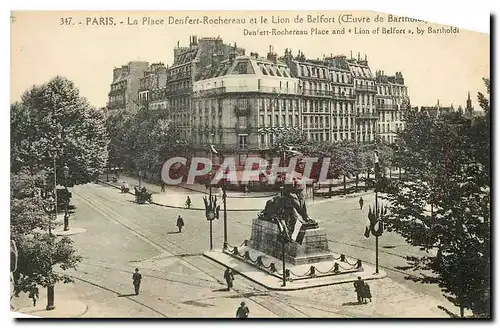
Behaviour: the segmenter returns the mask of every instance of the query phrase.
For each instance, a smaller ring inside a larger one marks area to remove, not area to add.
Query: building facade
[[[301,126],[309,140],[322,141],[354,140],[355,123],[353,113],[355,96],[353,86],[353,80],[345,57],[341,56],[312,60],[307,60],[301,51],[294,59],[288,48],[285,52],[284,60],[291,69],[293,76],[299,79],[299,86],[301,119],[303,123]]]
[[[355,125],[356,131],[355,133],[357,142],[365,142],[374,141],[377,133],[377,123],[378,117],[375,104],[375,97],[377,93],[376,81],[368,64],[366,56],[364,60],[361,60],[358,52],[358,59],[353,58],[347,59],[354,81],[354,88],[356,96],[355,107],[354,111],[356,124]]]
[[[239,164],[243,164],[247,157],[261,154],[262,151],[270,148],[276,136],[282,129],[293,128],[301,129],[301,116],[299,102],[299,79],[293,78],[289,67],[285,64],[277,61],[276,54],[269,53],[265,59],[252,52],[250,56],[240,56],[233,52],[227,60],[203,70],[193,85],[194,99],[193,105],[192,140],[202,152],[207,150],[209,145],[213,144],[222,155],[231,155],[238,154]]]
[[[397,131],[404,129],[404,111],[411,107],[407,87],[405,84],[403,76],[401,72],[397,72],[392,76],[385,75],[383,71],[376,71],[376,85],[377,89],[376,100],[376,108],[378,115],[377,131],[380,138],[384,141],[391,143],[395,143]]]
[[[348,140],[360,143],[374,141],[377,135],[387,142],[394,142],[397,130],[404,128],[403,111],[411,105],[401,71],[390,77],[379,71],[373,76],[366,57],[362,60],[358,54],[357,58],[331,55],[318,59],[308,59],[301,50],[294,56],[291,50],[286,49],[284,55],[279,58],[270,45],[268,55],[262,57],[255,53],[245,56],[245,50],[234,45],[224,44],[221,38],[199,38],[191,35],[188,46],[177,45],[174,49],[174,60],[170,67],[160,63],[150,65],[146,62],[132,62],[114,70],[109,99],[108,108],[135,111],[141,106],[163,112],[181,132],[181,137],[188,141],[200,152],[207,152],[209,144],[215,144],[224,154],[237,153],[243,158],[250,155],[261,154],[273,147],[278,134],[285,130],[302,130],[309,140],[324,142]]]
[[[167,79],[168,73],[168,68],[164,64],[160,62],[151,64],[149,68],[139,80],[138,102],[140,106],[150,109],[149,105],[151,100],[151,90],[156,90],[166,86]]]
[[[138,101],[140,85],[140,78],[144,77],[144,73],[148,70],[149,66],[148,62],[140,61],[132,61],[125,65],[121,66],[123,67],[114,68],[113,73],[113,78],[108,95],[109,102],[106,107],[110,110],[126,110],[132,112],[136,112],[139,107]]]
[[[201,68],[214,65],[224,60],[228,59],[231,53],[244,54],[244,49],[238,48],[236,45],[232,46],[224,43],[220,37],[214,38],[201,38],[199,39],[195,36],[191,36],[189,46],[180,48],[179,43],[174,50],[174,61],[168,72],[168,77],[166,87],[166,95],[168,98],[169,116],[175,125],[180,129],[182,136],[187,139],[191,139],[192,130],[191,126],[192,122],[192,101],[193,83]]]

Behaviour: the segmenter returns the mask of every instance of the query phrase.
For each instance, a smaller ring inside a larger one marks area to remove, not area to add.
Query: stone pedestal
[[[302,244],[295,242],[288,242],[285,246],[285,261],[294,265],[298,265],[326,261],[333,261],[333,255],[329,250],[326,230],[322,228],[306,229]],[[278,237],[279,231],[277,224],[271,222],[258,219],[254,219],[252,223],[252,232],[249,246],[254,249],[262,252],[278,259],[282,259],[282,244]]]

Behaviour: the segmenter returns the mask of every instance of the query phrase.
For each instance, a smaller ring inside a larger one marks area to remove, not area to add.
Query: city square
[[[57,316],[106,317],[232,317],[240,301],[247,301],[253,317],[386,317],[390,316],[421,317],[447,317],[437,306],[447,304],[437,289],[419,285],[404,280],[405,273],[394,268],[406,264],[402,257],[416,251],[395,236],[388,236],[381,244],[380,262],[383,268],[388,271],[388,277],[371,283],[374,302],[357,306],[352,284],[337,285],[305,291],[273,292],[236,274],[234,290],[227,292],[223,277],[224,267],[203,256],[209,245],[208,223],[202,211],[167,208],[155,205],[136,205],[132,195],[123,195],[116,189],[101,183],[79,187],[73,190],[76,212],[71,221],[71,228],[85,227],[87,232],[72,236],[83,259],[76,271],[69,273],[77,279],[73,286],[57,285],[55,297]],[[374,263],[374,243],[363,236],[367,210],[360,210],[356,198],[339,198],[311,205],[311,215],[318,216],[325,211],[333,215],[321,221],[331,234],[330,246],[335,250],[368,263]],[[257,212],[229,212],[228,219],[230,244],[238,244],[248,238],[252,220]],[[20,299],[18,307],[34,315],[49,316],[42,297],[38,308],[31,308],[29,299]],[[145,277],[140,296],[134,296],[130,277],[137,266]],[[217,251],[222,251],[222,219],[214,224],[214,246]],[[193,192],[166,190],[165,195],[176,192],[191,196],[194,201],[202,202],[201,195]],[[186,224],[184,232],[178,234],[175,222],[177,215],[182,215]],[[79,306],[65,306],[67,301],[76,301]],[[365,196],[367,203],[373,200],[373,194]],[[239,199],[230,197],[228,203]]]
[[[82,66],[46,65],[43,77],[16,82],[11,103],[10,311],[41,318],[435,318],[490,318],[491,142],[489,61],[470,66],[489,51],[487,35],[463,30],[452,37],[444,33],[434,45],[436,60],[417,62],[428,45],[408,39],[428,22],[400,17],[409,26],[401,29],[395,15],[380,29],[383,14],[294,15],[285,12],[273,15],[184,13],[156,14],[77,15],[60,19],[61,23],[110,56],[105,59],[79,54],[80,43],[66,49]],[[51,52],[23,44],[25,35],[55,43],[40,31],[16,30],[12,48],[18,52],[17,72],[25,69],[33,56],[55,58]],[[105,38],[80,32],[87,27],[120,26],[109,34],[124,38],[124,31],[142,31],[126,40],[139,40],[144,30],[158,42],[114,48]],[[396,52],[384,52],[383,39],[369,45],[355,38],[373,37],[379,29],[404,45]],[[305,35],[312,38],[343,38],[354,43],[296,42]],[[18,13],[16,20],[49,19],[44,14]],[[460,54],[467,65],[446,59],[450,50]],[[271,30],[287,31],[278,40],[264,34]],[[175,32],[162,34],[155,28],[169,24]],[[205,24],[202,36],[186,26]],[[461,69],[463,76],[455,78],[445,72]],[[480,45],[471,50],[467,45],[473,41]],[[448,29],[436,24],[428,29]],[[259,43],[247,41],[260,36]]]

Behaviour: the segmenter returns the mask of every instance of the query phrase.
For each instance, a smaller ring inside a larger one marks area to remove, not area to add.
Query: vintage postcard
[[[490,35],[389,13],[366,11],[234,11],[68,12],[16,11],[11,13],[11,202],[10,207],[11,287],[10,302],[13,315],[61,318],[491,318],[490,263],[491,170],[490,163]]]

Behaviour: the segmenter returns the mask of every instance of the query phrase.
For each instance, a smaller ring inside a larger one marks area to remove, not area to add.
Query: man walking
[[[359,200],[360,210],[362,210],[364,202],[363,198],[361,196]]]
[[[37,287],[35,287],[30,291],[29,296],[29,298],[32,298],[33,302],[33,307],[35,307],[38,299],[39,299],[39,291]]]
[[[234,277],[232,272],[231,269],[227,268],[224,273],[224,278],[226,281],[228,286],[227,291],[229,291],[233,286]]]
[[[364,281],[360,278],[362,277],[358,277],[358,280],[354,282],[354,287],[357,295],[357,299],[358,303],[361,303],[363,300],[364,285]]]
[[[182,231],[182,227],[184,226],[184,222],[181,216],[179,214],[177,221],[178,232],[181,233]]]
[[[246,302],[241,302],[240,306],[237,310],[236,314],[236,318],[248,318],[249,312],[250,312],[248,308],[245,303]]]
[[[186,199],[185,205],[187,209],[190,209],[191,205],[191,200],[189,196],[187,196],[187,201]]]
[[[139,272],[139,269],[137,268],[136,267],[135,272],[133,275],[133,283],[135,291],[135,294],[138,295],[140,290],[140,286],[142,278],[142,276]]]

